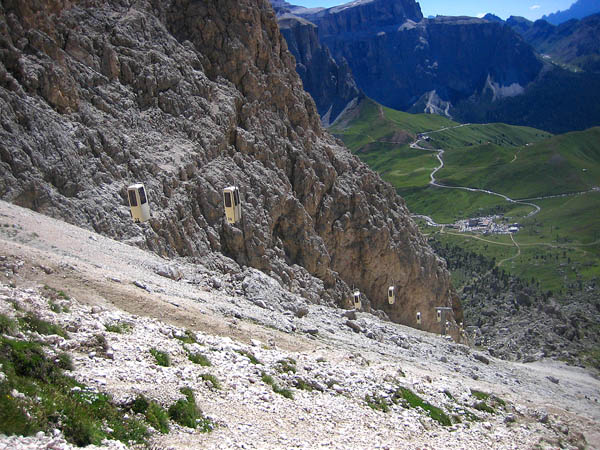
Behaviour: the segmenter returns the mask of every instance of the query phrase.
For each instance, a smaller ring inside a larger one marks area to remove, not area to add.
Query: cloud
[[[531,10],[535,10],[540,8],[541,6],[537,4],[536,5],[532,5],[529,9]]]
[[[485,15],[485,13],[480,13],[475,17],[479,18],[483,18]]]

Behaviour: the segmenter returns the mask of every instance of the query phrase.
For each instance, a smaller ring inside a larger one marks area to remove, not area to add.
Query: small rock
[[[559,384],[559,379],[556,378],[552,376],[547,376],[546,378],[550,381],[555,384]]]
[[[302,332],[312,335],[317,335],[318,333],[318,329],[314,328],[307,328],[302,330],[304,331]]]
[[[296,317],[298,318],[302,318],[308,315],[309,311],[308,307],[304,306],[302,306],[298,308],[297,309],[295,312]]]
[[[135,286],[145,290],[149,292],[150,292],[150,288],[149,290],[148,286],[141,282],[136,280],[133,283]]]
[[[359,333],[363,330],[362,329],[357,323],[352,320],[347,320],[345,324],[357,333]]]
[[[490,360],[486,357],[483,355],[479,353],[474,353],[473,356],[475,359],[485,364],[490,364]]]
[[[357,318],[356,310],[345,310],[341,315],[341,316],[350,320],[356,320]]]
[[[505,417],[504,422],[505,423],[514,423],[516,422],[516,418],[514,414],[509,414]]]

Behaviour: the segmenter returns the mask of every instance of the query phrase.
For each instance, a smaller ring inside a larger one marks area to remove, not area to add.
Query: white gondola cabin
[[[394,286],[389,286],[388,291],[388,302],[391,306],[392,305],[395,303],[395,290]]]
[[[361,308],[361,295],[360,291],[355,291],[353,294],[354,307],[357,311],[358,310]]]
[[[437,321],[439,324],[442,320],[442,312],[439,308],[437,311]]]
[[[225,212],[228,223],[234,224],[240,220],[242,212],[241,208],[241,204],[239,192],[239,188],[235,186],[226,187],[223,191],[224,202],[225,208]]]
[[[141,182],[128,187],[127,191],[127,195],[130,208],[130,213],[133,220],[138,223],[140,222],[144,222],[150,219],[150,211],[147,194],[143,184]]]
[[[416,315],[416,321],[418,325],[421,325],[421,312],[417,312]]]

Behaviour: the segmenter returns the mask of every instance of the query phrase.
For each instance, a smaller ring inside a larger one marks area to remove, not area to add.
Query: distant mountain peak
[[[569,9],[562,11],[558,11],[547,16],[541,18],[554,25],[558,25],[572,19],[581,19],[590,15],[600,12],[600,2],[597,0],[578,0],[571,5]]]

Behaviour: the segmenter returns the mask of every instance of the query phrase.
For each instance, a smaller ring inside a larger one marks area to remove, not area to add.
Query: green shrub
[[[64,375],[60,367],[63,357],[58,357],[59,363],[45,356],[40,344],[26,341],[0,338],[0,363],[7,378],[0,386],[0,434],[29,436],[39,431],[48,432],[56,428],[61,429],[67,441],[73,444],[81,446],[92,444],[99,445],[106,438],[119,440],[125,443],[143,443],[147,436],[146,428],[140,421],[133,419],[126,419],[125,412],[113,403],[108,395],[91,391],[70,377]],[[23,394],[24,398],[12,395],[13,389]]]
[[[203,374],[199,376],[204,380],[211,384],[211,387],[217,390],[221,390],[221,386],[216,376],[215,376],[211,374]]]
[[[133,412],[140,414],[145,414],[147,409],[149,405],[149,402],[143,394],[139,394],[136,398],[131,404],[130,407]]]
[[[187,344],[191,344],[196,343],[198,342],[196,337],[194,333],[193,332],[189,330],[185,330],[184,335],[180,336],[176,335],[174,337],[182,342],[182,343]]]
[[[59,326],[46,321],[40,318],[32,313],[28,313],[23,317],[19,319],[19,323],[21,327],[27,330],[41,334],[46,335],[51,335],[55,334],[60,336],[64,338],[68,338],[67,333]]]
[[[214,430],[214,425],[210,419],[204,417],[196,404],[193,392],[190,388],[183,388],[180,392],[185,395],[186,399],[180,399],[174,404],[169,407],[168,412],[171,419],[181,425],[196,429],[199,428],[203,432],[208,432]]]
[[[59,367],[64,370],[68,370],[70,371],[74,370],[74,365],[71,357],[68,353],[64,352],[61,352],[57,357],[57,361],[58,367]]]
[[[313,387],[304,380],[300,378],[295,381],[295,387],[301,390],[303,390],[311,392],[313,391]]]
[[[61,313],[62,311],[62,307],[59,305],[51,301],[50,300],[49,305],[51,310],[56,313]]]
[[[406,408],[415,408],[419,407],[426,411],[432,419],[444,426],[451,426],[452,424],[450,419],[441,409],[426,402],[410,390],[406,388],[401,387],[393,394],[393,402],[400,403]]]
[[[387,412],[389,411],[389,407],[383,398],[373,395],[367,395],[369,394],[365,395],[365,400],[368,406],[374,410],[378,410],[383,412]]]
[[[483,401],[479,402],[477,402],[474,406],[474,408],[480,411],[486,412],[488,413],[495,414],[496,412],[494,409],[489,406]]]
[[[212,365],[210,361],[205,355],[198,353],[194,353],[188,352],[188,359],[192,362],[199,365],[207,367]]]
[[[281,373],[285,372],[290,373],[288,372],[296,373],[296,362],[294,359],[290,358],[286,358],[281,360],[280,359],[277,363],[278,365],[278,369]]]
[[[236,352],[248,358],[252,364],[259,365],[259,364],[262,365],[262,361],[261,363],[251,352],[244,350],[236,350]]]
[[[288,389],[282,388],[275,383],[273,377],[263,372],[261,376],[262,381],[271,386],[273,391],[278,394],[286,398],[290,399],[294,399],[293,393]]]
[[[481,391],[475,390],[471,390],[471,394],[476,398],[483,401],[487,400],[490,396],[490,394]]]
[[[13,335],[18,330],[18,326],[17,322],[4,314],[0,314],[0,334]]]
[[[123,322],[113,322],[113,323],[105,325],[105,330],[109,332],[120,334],[124,334],[130,332],[132,328],[130,324]]]
[[[150,352],[154,357],[155,359],[157,364],[161,366],[167,367],[171,366],[171,361],[170,356],[168,353],[153,348],[149,350],[151,351]]]
[[[8,365],[8,368],[3,367],[3,371],[12,370],[16,376],[30,378],[43,381],[48,381],[60,374],[60,369],[51,361],[47,359],[43,350],[39,343],[1,338],[0,345],[0,360],[6,361],[2,364]]]
[[[145,412],[145,416],[148,423],[155,429],[164,434],[169,432],[169,417],[167,411],[158,404],[152,400],[148,406]]]

